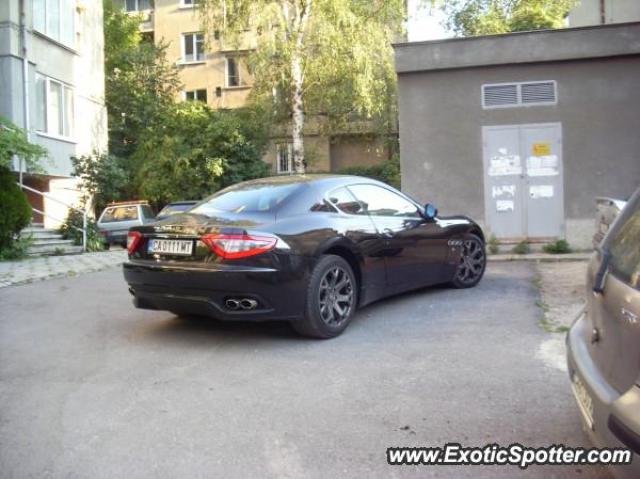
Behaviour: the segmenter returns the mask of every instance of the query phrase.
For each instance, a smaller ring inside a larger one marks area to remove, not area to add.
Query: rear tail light
[[[246,234],[239,235],[219,234],[208,234],[201,237],[201,241],[207,245],[209,249],[224,259],[235,259],[249,257],[263,253],[273,249],[277,242],[277,238],[272,236],[258,236]]]
[[[127,250],[129,255],[133,254],[137,250],[141,243],[142,239],[142,234],[137,231],[130,231],[127,236]]]

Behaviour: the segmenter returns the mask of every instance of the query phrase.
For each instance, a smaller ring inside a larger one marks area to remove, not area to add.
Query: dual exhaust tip
[[[238,299],[234,298],[230,298],[225,300],[225,307],[229,310],[235,311],[240,310],[255,310],[258,304],[256,300],[249,298],[242,298]]]

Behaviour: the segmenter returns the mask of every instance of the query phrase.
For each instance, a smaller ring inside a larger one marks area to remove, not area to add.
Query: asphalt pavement
[[[119,269],[0,289],[0,478],[178,478],[431,478],[609,478],[604,468],[589,466],[533,466],[523,471],[514,466],[388,466],[385,453],[389,446],[440,446],[450,442],[482,446],[489,443],[507,444],[588,446],[564,368],[564,358],[555,336],[541,328],[533,263],[491,263],[482,284],[472,290],[427,289],[379,302],[363,309],[341,337],[326,341],[302,339],[286,323],[227,323],[179,318],[169,313],[134,310]]]

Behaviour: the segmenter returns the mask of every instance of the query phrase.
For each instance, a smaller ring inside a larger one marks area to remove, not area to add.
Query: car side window
[[[149,206],[147,205],[142,205],[141,207],[143,216],[147,219],[152,219],[156,216],[153,213],[153,212]]]
[[[372,216],[397,217],[412,217],[421,218],[420,213],[416,205],[390,190],[376,185],[366,184],[350,185],[349,189],[357,199],[362,210],[357,214],[368,214]]]
[[[614,235],[608,243],[608,248],[611,254],[610,269],[614,275],[634,288],[640,289],[640,200],[635,209],[626,219],[622,225],[618,228]]]
[[[327,197],[329,202],[344,213],[353,215],[364,214],[362,206],[350,192],[346,187],[340,187],[330,192]]]

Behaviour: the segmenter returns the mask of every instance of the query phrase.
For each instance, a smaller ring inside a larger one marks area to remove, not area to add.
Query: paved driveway
[[[602,468],[536,466],[523,471],[513,467],[392,467],[385,464],[387,446],[438,446],[450,441],[471,445],[518,442],[528,445],[586,445],[563,365],[562,351],[546,347],[552,335],[540,329],[532,263],[492,263],[482,284],[473,290],[432,289],[406,295],[366,307],[342,337],[325,342],[297,338],[286,324],[227,324],[181,320],[168,313],[134,311],[119,269],[0,289],[0,477],[156,478],[161,477],[272,478],[405,477],[531,477],[584,478],[607,477]]]

